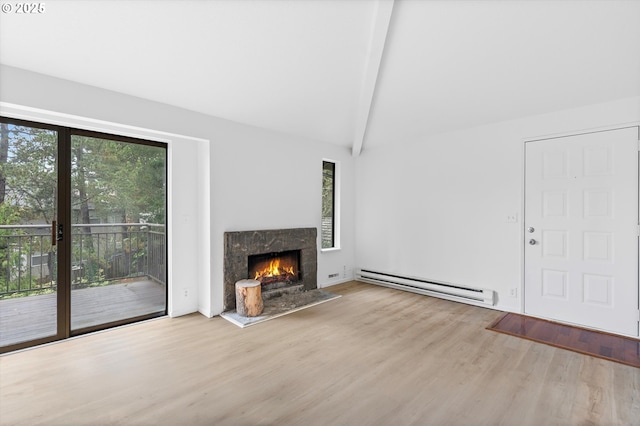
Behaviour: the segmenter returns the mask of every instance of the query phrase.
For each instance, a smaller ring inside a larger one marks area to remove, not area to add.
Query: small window
[[[322,249],[334,248],[337,247],[336,240],[336,163],[329,161],[323,161],[322,208],[321,239]]]

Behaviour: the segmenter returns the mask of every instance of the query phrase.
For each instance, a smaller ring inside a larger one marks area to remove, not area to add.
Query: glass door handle
[[[57,241],[62,241],[63,237],[63,228],[62,224],[57,224],[56,220],[52,221],[52,246],[56,245]]]

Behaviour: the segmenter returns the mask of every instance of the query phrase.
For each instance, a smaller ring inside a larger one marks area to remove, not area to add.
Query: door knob
[[[533,233],[535,230],[536,229],[532,227],[528,227],[527,230],[529,233]]]
[[[529,242],[530,245],[535,245],[537,243],[535,239],[530,239]]]

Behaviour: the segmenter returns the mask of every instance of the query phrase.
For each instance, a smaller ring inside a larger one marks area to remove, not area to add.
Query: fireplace
[[[235,310],[235,282],[244,279],[258,279],[262,284],[263,290],[282,289],[290,286],[305,291],[317,288],[317,228],[294,228],[291,229],[224,232],[224,311]],[[263,273],[263,269],[271,267],[271,272]],[[277,262],[279,268],[275,274],[273,270]]]
[[[248,278],[260,281],[263,289],[264,289],[296,283],[302,275],[300,268],[300,250],[287,250],[289,251],[252,255],[248,256]]]

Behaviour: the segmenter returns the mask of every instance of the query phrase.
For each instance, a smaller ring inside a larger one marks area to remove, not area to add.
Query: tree
[[[125,223],[138,223],[142,219],[148,222],[165,223],[165,179],[166,171],[165,150],[157,147],[120,142],[111,140],[74,136],[72,141],[76,166],[74,168],[77,174],[74,180],[74,187],[77,195],[76,208],[79,202],[86,202],[86,207],[94,208],[94,214],[105,223],[109,218],[119,217],[119,221]]]
[[[7,144],[7,157],[3,164],[0,157],[0,166],[5,185],[5,192],[3,202],[7,202],[20,212],[21,219],[26,222],[37,220],[41,220],[48,224],[55,218],[55,210],[57,179],[57,132],[50,130],[4,124],[2,130],[2,138],[6,138]]]

